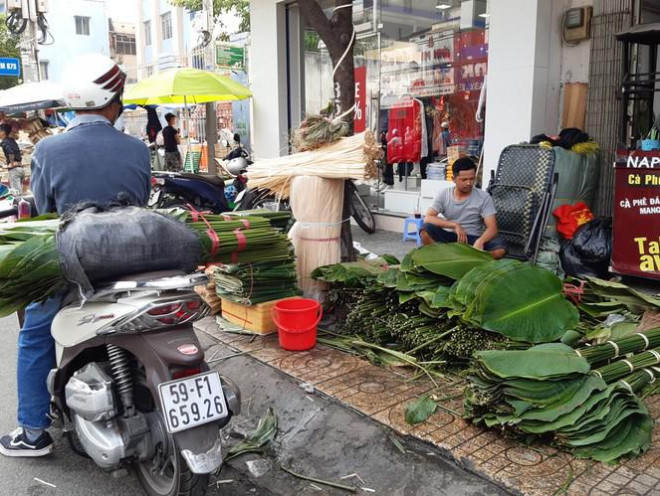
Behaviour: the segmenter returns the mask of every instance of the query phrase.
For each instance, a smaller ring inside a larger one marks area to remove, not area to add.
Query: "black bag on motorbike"
[[[201,246],[198,236],[184,224],[170,217],[144,208],[121,206],[102,211],[97,207],[91,207],[71,214],[66,217],[56,235],[61,267],[65,278],[78,286],[82,297],[89,297],[93,292],[92,283],[114,279],[131,274],[163,270],[178,270],[190,272],[196,269],[201,256]]]

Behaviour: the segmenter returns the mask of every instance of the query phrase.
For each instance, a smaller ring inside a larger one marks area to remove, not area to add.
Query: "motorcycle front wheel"
[[[193,474],[179,452],[173,440],[170,436],[168,442],[169,447],[158,444],[154,457],[150,460],[139,463],[136,468],[138,478],[142,486],[150,496],[205,496],[209,485],[209,474]]]

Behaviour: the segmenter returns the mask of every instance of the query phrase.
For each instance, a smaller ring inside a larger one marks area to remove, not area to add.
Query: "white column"
[[[271,0],[251,0],[250,5],[251,24],[250,73],[250,87],[253,94],[251,115],[253,148],[255,156],[259,158],[270,158],[286,154],[288,135],[286,68],[285,23],[285,8],[282,3]]]
[[[552,14],[553,1],[547,0],[499,0],[490,4],[489,58],[487,90],[487,104],[484,155],[484,186],[488,184],[491,170],[496,169],[500,154],[506,146],[529,140],[531,136],[544,132],[553,133],[557,131],[559,85],[554,84],[557,59],[551,52],[554,48],[552,31],[555,20]]]

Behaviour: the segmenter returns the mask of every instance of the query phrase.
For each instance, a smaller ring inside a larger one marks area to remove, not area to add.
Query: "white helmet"
[[[237,157],[229,161],[226,166],[227,170],[232,176],[236,176],[241,174],[248,168],[248,164],[245,158],[241,157]]]
[[[68,108],[75,110],[91,110],[103,108],[113,101],[117,96],[122,97],[126,75],[115,62],[108,57],[97,53],[87,53],[75,57],[65,68],[62,84],[65,102]]]

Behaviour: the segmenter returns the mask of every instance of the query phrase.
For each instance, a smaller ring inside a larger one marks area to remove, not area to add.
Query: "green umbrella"
[[[126,90],[123,99],[124,104],[158,105],[169,104],[195,104],[219,101],[242,100],[252,96],[249,89],[228,77],[211,72],[192,68],[177,68],[160,72],[143,80]]]

